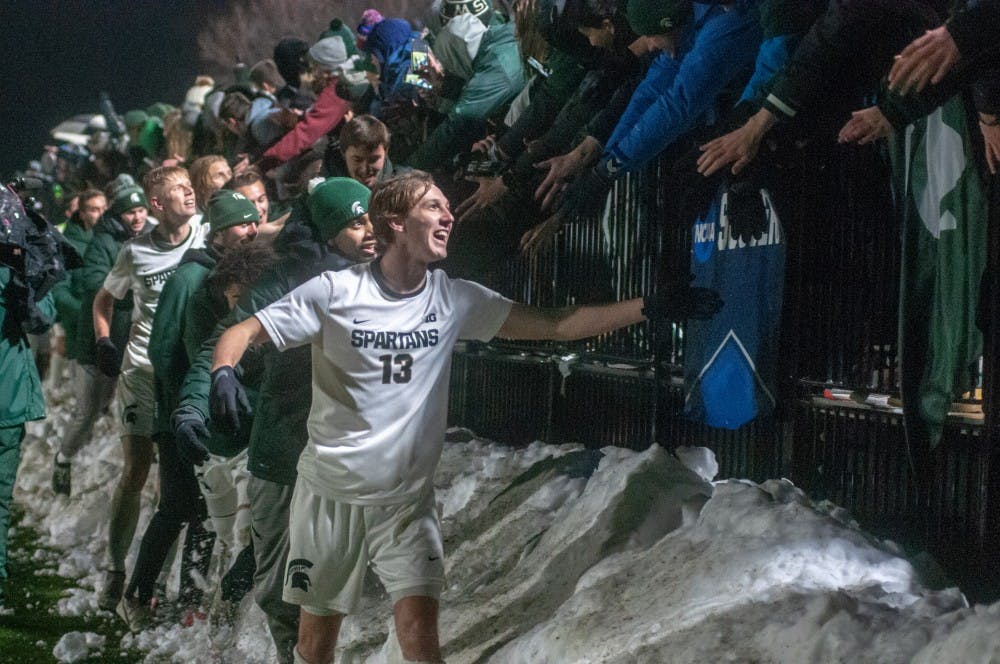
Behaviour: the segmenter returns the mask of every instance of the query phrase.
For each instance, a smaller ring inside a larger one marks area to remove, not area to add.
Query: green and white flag
[[[971,367],[982,353],[982,336],[975,323],[980,284],[986,261],[988,203],[984,186],[973,159],[966,111],[962,97],[957,95],[928,116],[908,126],[902,136],[897,135],[892,144],[893,174],[903,215],[900,309],[900,352],[902,387],[907,435],[913,460],[920,468],[928,461],[923,457],[940,442],[944,422],[952,401],[971,387]]]

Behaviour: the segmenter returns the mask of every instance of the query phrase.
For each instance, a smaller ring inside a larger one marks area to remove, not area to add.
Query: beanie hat
[[[155,102],[146,108],[145,111],[149,116],[158,118],[162,120],[167,115],[175,109],[175,107],[164,102]]]
[[[260,218],[255,205],[241,193],[230,190],[223,189],[217,191],[210,197],[205,215],[211,234],[230,227],[241,225],[251,222],[259,223]]]
[[[286,82],[293,87],[299,87],[300,83],[299,77],[303,70],[303,60],[309,49],[309,44],[304,40],[293,37],[288,37],[281,39],[274,48],[273,57],[279,72]]]
[[[364,11],[361,18],[361,21],[357,27],[358,34],[367,37],[370,33],[374,26],[384,20],[384,17],[375,9],[371,8]]]
[[[347,62],[348,58],[347,50],[343,39],[339,36],[331,36],[318,40],[308,51],[310,59],[321,67],[329,71],[336,71]]]
[[[690,0],[628,0],[626,12],[628,22],[633,31],[641,36],[648,36],[666,33],[683,24],[692,12],[692,4]]]
[[[124,121],[126,128],[134,128],[141,127],[146,123],[148,116],[145,111],[138,109],[134,109],[125,113],[124,117]]]
[[[489,24],[492,12],[492,4],[490,0],[442,0],[440,8],[440,19],[443,26],[445,24],[453,18],[462,14],[470,14],[476,17],[485,25]]]
[[[329,24],[329,28],[320,35],[320,40],[333,36],[339,36],[344,42],[348,57],[358,54],[355,42],[355,35],[345,23],[339,18],[333,18]]]
[[[137,207],[143,207],[148,208],[148,203],[143,189],[139,187],[129,175],[123,173],[112,183],[111,194],[112,201],[109,211],[113,216],[118,216],[127,211]]]
[[[350,221],[367,213],[371,193],[369,189],[352,178],[333,177],[327,179],[311,190],[307,200],[307,204],[312,224],[324,240],[331,238],[345,228]]]

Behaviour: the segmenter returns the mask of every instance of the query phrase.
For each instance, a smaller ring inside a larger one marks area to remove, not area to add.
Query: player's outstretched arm
[[[655,324],[670,321],[680,321],[688,319],[710,319],[722,308],[723,302],[716,291],[700,287],[693,287],[682,281],[668,285],[652,295],[605,305],[572,307],[557,309],[545,309],[514,303],[507,319],[497,334],[500,338],[570,341],[599,335],[645,320],[650,320]]]
[[[642,310],[644,301],[640,298],[605,305],[572,307],[554,309],[546,309],[514,303],[507,319],[497,334],[501,338],[569,341],[603,334],[644,320]]]

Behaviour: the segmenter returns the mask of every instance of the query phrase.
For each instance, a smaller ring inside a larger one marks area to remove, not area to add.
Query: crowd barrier
[[[704,445],[716,451],[722,477],[770,478],[786,476],[814,497],[827,498],[845,507],[866,528],[909,545],[926,546],[972,598],[1000,597],[996,568],[1000,514],[995,503],[1000,480],[995,409],[990,400],[995,334],[986,339],[986,420],[953,420],[934,458],[936,483],[929,496],[917,497],[907,464],[901,415],[816,397],[827,387],[898,395],[897,351],[900,233],[885,156],[876,149],[829,145],[805,147],[782,161],[769,178],[787,239],[786,281],[781,329],[779,404],[775,412],[731,432],[690,421],[683,414],[683,326],[675,326],[654,340],[646,324],[579,343],[494,343],[460,345],[453,360],[450,424],[469,428],[479,435],[519,445],[535,440],[575,442],[591,447],[614,445],[640,450],[656,443],[671,449],[680,445]],[[648,293],[666,271],[688,269],[693,219],[686,219],[675,192],[685,184],[665,159],[617,183],[601,216],[568,223],[548,253],[510,261],[500,289],[517,300],[547,306],[623,299]],[[1000,252],[992,241],[990,262],[997,266]]]

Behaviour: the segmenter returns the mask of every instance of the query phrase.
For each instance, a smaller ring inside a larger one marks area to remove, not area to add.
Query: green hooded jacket
[[[496,14],[484,36],[470,66],[471,73],[444,121],[438,125],[427,139],[407,160],[410,167],[429,171],[438,170],[442,165],[449,164],[455,154],[469,149],[474,141],[483,137],[475,134],[480,121],[492,116],[501,115],[523,87],[526,81],[513,23]]]

